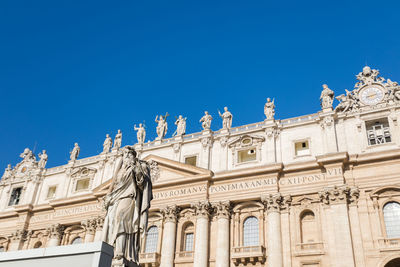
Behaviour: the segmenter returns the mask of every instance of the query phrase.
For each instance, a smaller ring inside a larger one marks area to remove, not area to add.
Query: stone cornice
[[[354,154],[350,155],[350,157],[349,162],[354,164],[357,163],[366,163],[372,161],[376,162],[377,161],[381,161],[389,159],[399,159],[400,157],[400,148],[394,148],[396,149],[377,151],[367,152],[359,154]]]
[[[333,153],[328,153],[323,155],[317,156],[316,157],[318,164],[323,165],[333,163],[338,163],[342,162],[343,163],[347,162],[349,157],[347,152],[337,152]]]

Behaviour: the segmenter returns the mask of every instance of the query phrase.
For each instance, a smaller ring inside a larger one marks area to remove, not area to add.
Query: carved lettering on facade
[[[90,212],[97,211],[101,211],[102,209],[101,205],[98,203],[90,205],[75,207],[57,210],[54,213],[54,218],[60,217],[67,216],[75,215]]]
[[[199,185],[201,186],[196,186],[184,188],[174,189],[166,191],[156,192],[153,193],[153,197],[155,200],[160,199],[171,198],[179,196],[191,195],[193,194],[202,193],[207,191],[207,189],[206,185]]]

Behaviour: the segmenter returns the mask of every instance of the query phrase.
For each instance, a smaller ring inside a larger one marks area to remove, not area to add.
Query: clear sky
[[[146,121],[148,139],[155,139],[155,115],[170,112],[168,138],[174,132],[173,117],[181,114],[187,117],[187,132],[201,131],[199,120],[206,109],[215,117],[211,129],[218,130],[222,124],[217,112],[227,105],[234,116],[233,127],[264,120],[263,107],[267,96],[275,99],[277,120],[320,111],[319,98],[322,83],[327,83],[339,96],[345,88],[352,89],[356,81],[355,76],[365,64],[380,70],[383,76],[400,82],[400,25],[398,1],[217,1],[136,1],[132,0],[106,1],[96,0],[38,1],[2,0],[0,4],[0,90],[1,94],[0,117],[0,176],[7,163],[14,165],[20,161],[19,154],[27,147],[34,149],[35,154],[46,148],[49,156],[48,167],[66,164],[74,142],[79,142],[82,158],[100,153],[106,132],[114,136],[119,128],[123,133],[123,145],[132,144],[137,140],[132,124]]]

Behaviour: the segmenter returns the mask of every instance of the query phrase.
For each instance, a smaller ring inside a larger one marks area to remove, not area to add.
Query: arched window
[[[42,243],[43,242],[39,241],[35,243],[33,247],[34,248],[41,248],[42,247]]]
[[[396,202],[388,202],[388,203],[384,205],[383,209],[384,219],[386,230],[387,239],[388,238],[400,238],[400,204]]]
[[[74,245],[77,244],[81,244],[82,242],[82,238],[81,237],[77,237],[75,238],[74,238],[72,242],[70,243]]]
[[[314,213],[312,211],[308,210],[302,213],[300,217],[300,224],[301,230],[300,228],[301,234],[301,242],[304,243],[309,243],[316,242],[318,239],[318,235],[317,226]]]
[[[243,245],[246,246],[258,246],[259,244],[259,223],[257,218],[253,216],[247,218],[244,222],[243,229]]]
[[[158,230],[157,226],[151,226],[148,230],[146,234],[145,247],[145,253],[153,253],[157,251],[158,234]]]
[[[183,235],[182,250],[185,251],[193,251],[194,243],[194,227],[193,223],[188,223],[184,228]]]

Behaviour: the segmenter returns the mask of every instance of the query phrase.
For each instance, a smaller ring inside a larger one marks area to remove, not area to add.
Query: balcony
[[[381,251],[389,251],[400,250],[400,238],[386,238],[384,239],[380,239],[378,240],[379,244],[379,247]]]
[[[189,263],[193,262],[194,255],[194,251],[180,251],[175,253],[175,263]]]
[[[310,242],[306,243],[300,243],[296,244],[295,252],[296,256],[311,255],[320,255],[324,254],[324,247],[322,242]]]
[[[265,249],[263,246],[242,246],[240,247],[236,247],[232,248],[232,254],[231,256],[235,266],[240,266],[238,265],[244,266],[250,263],[254,265],[254,264],[259,263],[263,264],[266,260]]]
[[[158,267],[160,264],[160,254],[158,253],[141,253],[140,256],[140,266],[145,267]]]

